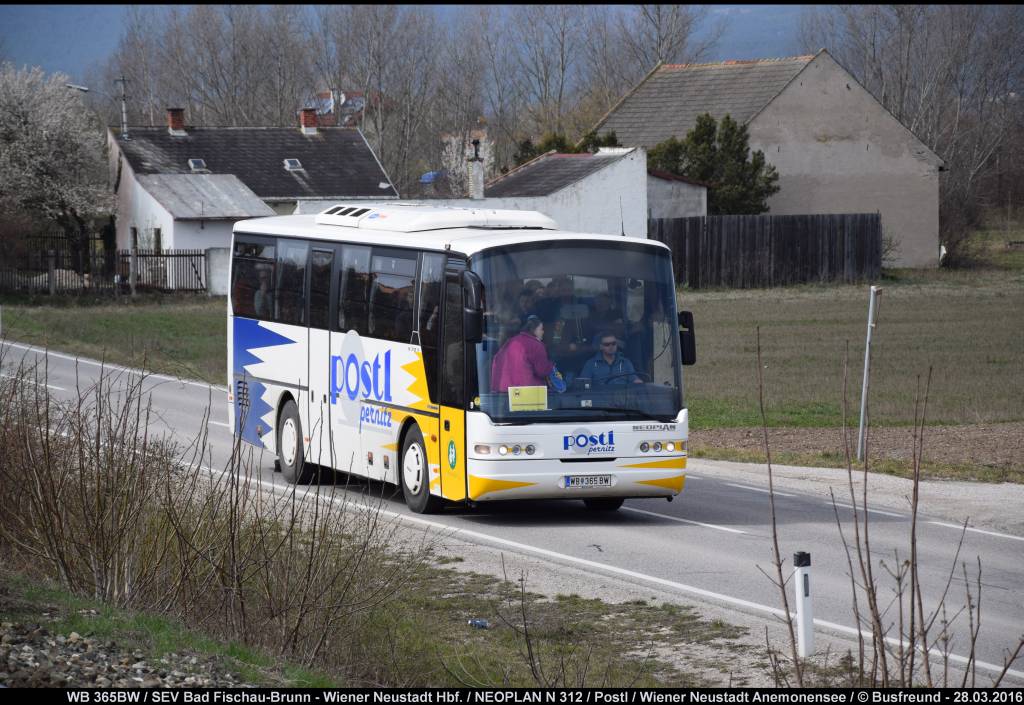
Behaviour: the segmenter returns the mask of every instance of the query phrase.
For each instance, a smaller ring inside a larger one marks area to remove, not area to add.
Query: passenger
[[[260,267],[258,271],[259,281],[259,287],[254,296],[253,306],[255,314],[255,317],[269,319],[273,317],[273,294],[270,269],[266,267]]]
[[[572,280],[565,276],[553,278],[546,288],[544,298],[536,303],[537,315],[546,323],[551,324],[560,317],[562,306],[574,303]]]
[[[614,333],[617,337],[622,335],[625,331],[621,312],[612,310],[611,298],[608,294],[602,293],[596,296],[594,300],[594,307],[584,324],[585,339],[589,341],[596,341],[604,331]]]
[[[610,332],[605,332],[600,335],[600,349],[591,359],[587,361],[579,374],[579,378],[591,379],[594,384],[624,384],[631,382],[638,384],[643,383],[639,376],[635,374],[635,369],[631,361],[618,351],[618,342],[614,334]]]
[[[544,386],[547,382],[547,378],[555,369],[554,363],[549,359],[542,341],[544,334],[544,324],[537,316],[529,316],[520,332],[505,343],[494,357],[491,369],[491,386],[493,392],[507,392],[510,386]]]

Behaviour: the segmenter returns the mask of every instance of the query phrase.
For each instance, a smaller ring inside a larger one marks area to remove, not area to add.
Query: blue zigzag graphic
[[[249,404],[247,409],[241,406],[241,398],[236,387],[235,394],[235,403],[236,433],[240,432],[243,440],[258,445],[265,445],[256,428],[263,424],[262,417],[273,409],[262,398],[266,388],[263,384],[249,376],[245,366],[265,361],[252,351],[257,349],[289,344],[296,342],[260,325],[258,321],[236,317],[233,326],[234,353],[233,370],[235,381],[243,380],[247,383]],[[264,428],[262,433],[265,435],[272,429]]]

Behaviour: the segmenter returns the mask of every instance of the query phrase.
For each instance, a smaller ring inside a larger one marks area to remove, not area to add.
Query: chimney
[[[168,131],[173,136],[186,136],[184,117],[184,108],[167,108]]]
[[[479,154],[480,139],[475,139],[471,141],[474,148],[474,156],[469,159],[470,193],[470,198],[474,200],[480,200],[484,199],[484,168],[483,161]]]
[[[302,134],[307,135],[313,135],[317,134],[318,123],[316,109],[314,108],[303,108],[300,112],[300,123]]]

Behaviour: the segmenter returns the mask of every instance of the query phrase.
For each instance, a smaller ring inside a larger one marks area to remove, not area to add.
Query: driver
[[[587,361],[579,374],[579,378],[589,378],[596,384],[625,384],[630,381],[637,384],[644,383],[636,373],[632,362],[618,350],[618,341],[613,332],[603,332],[599,338],[600,346],[598,353]]]

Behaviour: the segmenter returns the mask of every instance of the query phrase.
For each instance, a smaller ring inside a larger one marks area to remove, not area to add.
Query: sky
[[[0,58],[12,61],[17,65],[41,66],[46,72],[63,71],[74,81],[81,82],[90,66],[101,63],[116,49],[122,30],[126,5],[2,5],[0,9]],[[769,58],[799,54],[796,37],[802,5],[718,5],[712,7],[711,17],[727,19],[728,28],[710,60]],[[453,6],[438,6],[442,8],[442,17],[453,10]]]

